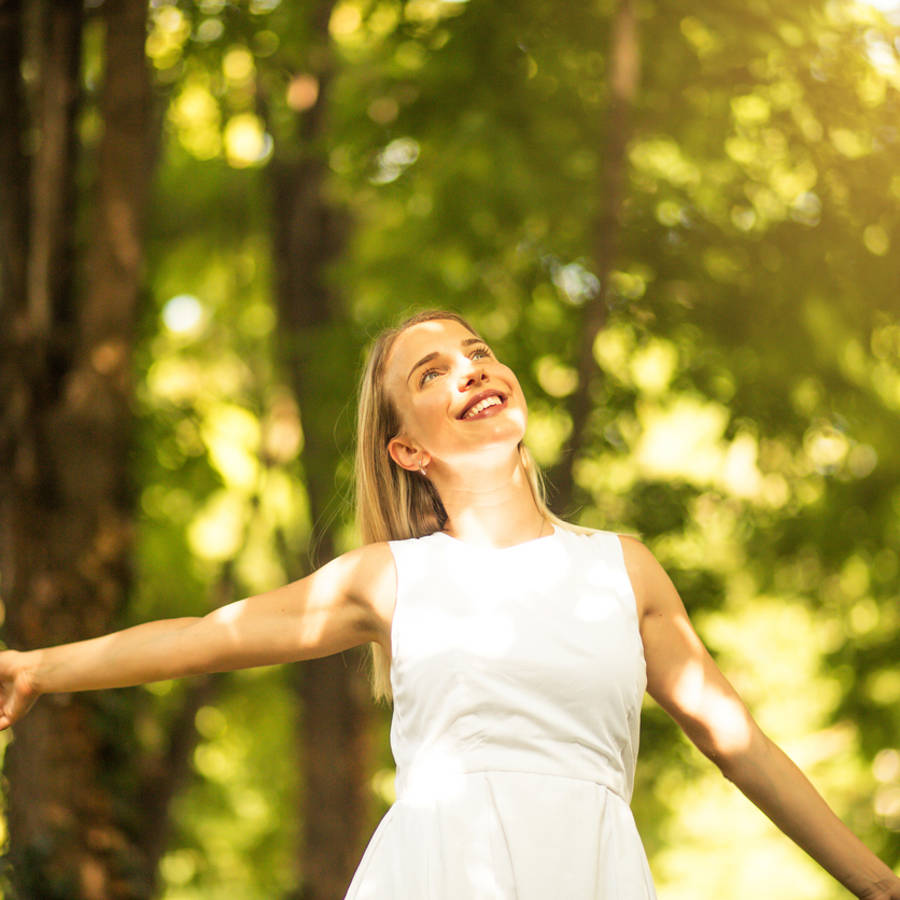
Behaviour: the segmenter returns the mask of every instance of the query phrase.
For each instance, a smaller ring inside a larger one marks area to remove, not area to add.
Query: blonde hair
[[[384,385],[387,358],[398,336],[409,327],[433,320],[451,320],[459,323],[476,337],[480,337],[473,327],[458,314],[448,311],[430,310],[419,313],[380,333],[373,344],[359,384],[355,470],[356,514],[359,531],[364,543],[369,543],[420,537],[439,531],[446,525],[447,515],[440,498],[432,483],[418,472],[407,471],[392,460],[387,449],[388,443],[400,430],[400,416]],[[567,528],[572,527],[555,516],[548,508],[542,474],[524,444],[519,442],[519,453],[536,506],[547,519]],[[376,699],[390,699],[390,657],[380,645],[372,643],[372,689]]]

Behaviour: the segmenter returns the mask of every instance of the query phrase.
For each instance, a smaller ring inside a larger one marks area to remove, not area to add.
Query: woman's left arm
[[[725,777],[731,781],[785,833],[854,894],[864,900],[900,900],[900,878],[862,843],[838,818],[798,767],[763,733],[732,686],[722,674],[694,630],[675,587],[652,553],[638,539],[621,537],[626,566],[635,591],[646,663],[649,694],[672,716],[696,746],[719,767]]]

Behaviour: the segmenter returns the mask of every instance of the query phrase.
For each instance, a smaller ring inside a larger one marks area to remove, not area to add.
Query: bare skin
[[[118,687],[193,674],[326,656],[374,640],[388,650],[397,578],[387,544],[372,544],[341,556],[304,579],[218,609],[204,617],[154,622],[92,640],[25,653],[0,652],[0,730],[19,720],[42,693]],[[451,319],[413,325],[398,337],[387,362],[387,386],[401,412],[402,428],[387,448],[397,464],[432,480],[449,515],[447,533],[469,543],[498,547],[512,546],[551,532],[552,525],[536,507],[516,450],[525,430],[527,408],[516,376],[464,327]],[[661,566],[641,541],[621,537],[624,559],[635,593],[650,694],[671,714],[691,740],[777,825],[855,895],[864,900],[900,900],[900,879],[842,824],[798,768],[761,731],[694,631],[679,595]]]
[[[647,668],[648,691],[675,720],[693,742],[775,824],[857,897],[873,900],[899,900],[900,879],[841,822],[797,766],[762,731],[739,696],[717,666],[690,624],[683,602],[665,571],[644,544],[633,538],[621,537],[627,570],[634,587]]]
[[[428,477],[436,487],[449,517],[447,532],[463,541],[499,547],[512,545],[551,532],[553,528],[536,507],[516,448],[526,432],[527,406],[514,372],[497,360],[485,343],[453,319],[421,323],[406,330],[395,342],[386,365],[386,385],[401,413],[402,427],[387,449],[397,464],[414,472],[424,465]],[[462,416],[474,400],[495,396],[500,402],[474,415]]]

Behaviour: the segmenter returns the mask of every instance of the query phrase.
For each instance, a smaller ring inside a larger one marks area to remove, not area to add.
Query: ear
[[[427,466],[430,459],[424,451],[410,443],[402,436],[396,436],[388,442],[388,451],[391,457],[397,465],[409,471],[418,471],[422,465]]]

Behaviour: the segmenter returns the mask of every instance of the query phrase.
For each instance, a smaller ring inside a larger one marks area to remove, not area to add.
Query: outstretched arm
[[[174,619],[151,622],[89,640],[28,652],[8,651],[0,654],[0,729],[8,727],[24,715],[40,694],[120,687],[202,673],[282,663],[332,654],[370,641],[387,641],[395,591],[395,569],[387,544],[372,544],[341,556],[306,577],[280,588],[223,606],[203,617]]]
[[[900,879],[839,820],[799,768],[763,733],[736,692],[713,661],[694,630],[674,585],[650,551],[634,538],[621,537],[626,565],[635,591],[647,666],[648,690],[706,756],[785,833],[855,895],[866,900],[900,900]]]

